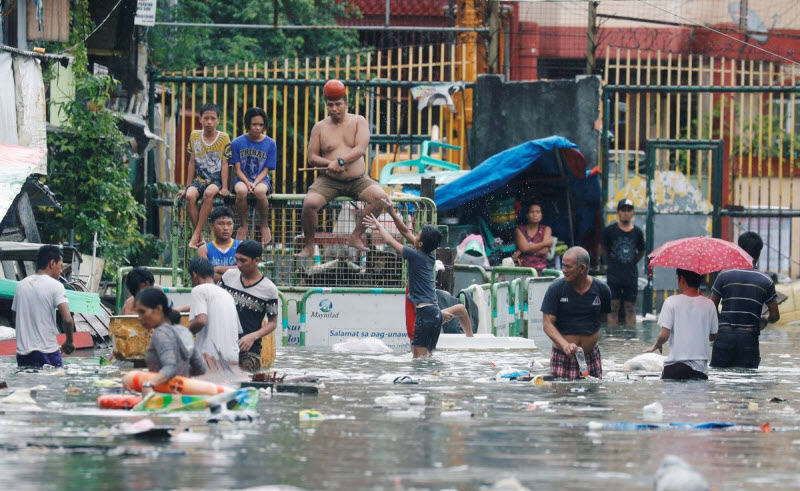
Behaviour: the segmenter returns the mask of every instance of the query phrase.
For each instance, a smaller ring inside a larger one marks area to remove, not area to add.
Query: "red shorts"
[[[552,347],[550,365],[551,375],[559,378],[578,379],[580,374],[579,366],[576,357],[570,358],[562,351]],[[602,378],[602,372],[601,355],[597,345],[592,351],[586,354],[586,360],[590,375],[597,378]]]

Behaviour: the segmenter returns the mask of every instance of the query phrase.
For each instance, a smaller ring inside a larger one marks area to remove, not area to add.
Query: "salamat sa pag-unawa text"
[[[410,344],[405,325],[404,299],[402,294],[327,294],[312,294],[306,301],[307,310],[304,321],[305,345],[311,347],[329,347],[350,338],[374,338],[382,340],[389,347],[395,349],[410,349]]]

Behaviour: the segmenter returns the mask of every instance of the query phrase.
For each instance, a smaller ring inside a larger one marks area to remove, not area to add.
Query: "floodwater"
[[[138,419],[93,409],[93,400],[106,389],[94,385],[97,380],[121,376],[119,367],[99,367],[97,349],[92,357],[69,357],[66,373],[17,373],[11,356],[0,360],[0,375],[11,388],[48,386],[36,394],[39,412],[0,407],[0,487],[8,489],[212,489],[283,485],[309,489],[478,489],[512,476],[530,489],[652,489],[654,473],[664,455],[677,454],[689,462],[717,489],[800,488],[800,401],[796,347],[800,345],[800,335],[790,328],[768,329],[761,338],[762,366],[758,371],[711,371],[709,382],[663,382],[658,379],[610,373],[613,367],[636,355],[653,341],[655,326],[648,324],[634,328],[606,330],[600,344],[607,376],[603,381],[555,383],[549,386],[494,381],[494,373],[507,366],[525,368],[532,354],[513,352],[437,352],[431,361],[411,362],[409,354],[347,354],[291,348],[279,350],[276,370],[293,374],[317,374],[325,377],[319,396],[262,395],[257,422],[206,424],[204,416],[192,416],[182,422],[192,430],[180,441],[150,442],[109,435],[112,426]],[[710,430],[677,428],[645,431],[602,427],[599,423],[654,423],[732,422],[735,428]],[[376,396],[424,394],[426,400],[416,416],[375,406]],[[642,407],[657,400],[664,406],[660,421],[644,420]],[[298,411],[313,408],[328,418],[321,421],[299,422]],[[406,374],[421,380],[418,385],[392,384],[395,377]],[[179,424],[176,417],[155,417],[157,424]],[[546,363],[550,350],[541,350],[532,356]],[[768,422],[773,432],[757,431]]]

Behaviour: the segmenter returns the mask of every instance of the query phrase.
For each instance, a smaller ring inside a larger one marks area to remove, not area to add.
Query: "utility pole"
[[[590,75],[594,73],[596,65],[595,53],[596,47],[597,25],[597,8],[598,2],[594,0],[590,0],[588,3],[588,18],[587,41],[586,68],[586,74]]]

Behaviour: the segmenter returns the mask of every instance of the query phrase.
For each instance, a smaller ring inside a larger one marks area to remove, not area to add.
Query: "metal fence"
[[[793,240],[800,226],[800,187],[798,183],[800,156],[800,75],[795,66],[700,56],[683,57],[657,51],[607,49],[603,103],[602,162],[606,208],[609,222],[617,200],[624,196],[632,198],[638,210],[646,210],[648,182],[652,184],[655,205],[662,214],[709,214],[712,208],[711,199],[718,190],[722,198],[718,236],[733,240],[743,231],[754,230],[764,238],[765,246],[760,263],[761,268],[797,277],[800,273],[800,241]],[[655,140],[693,141],[722,140],[722,169],[715,169],[711,150],[674,147],[653,149],[654,156],[645,155],[646,142]],[[652,156],[652,176],[648,180],[646,163]],[[707,233],[712,233],[711,220],[702,224]]]
[[[265,248],[262,256],[264,273],[277,285],[287,292],[292,288],[337,287],[401,288],[405,286],[406,274],[402,258],[374,232],[364,235],[369,251],[361,252],[344,245],[348,237],[361,219],[362,202],[338,197],[319,212],[319,224],[315,237],[315,255],[310,258],[298,258],[294,255],[302,249],[304,239],[301,222],[303,195],[278,194],[270,196],[269,223],[273,238]],[[195,254],[187,245],[193,230],[189,222],[184,200],[176,200],[173,207],[172,271],[175,276],[173,284],[177,284],[178,276]],[[436,206],[431,199],[412,197],[394,197],[394,207],[410,230],[419,231],[424,224],[437,224]],[[253,210],[248,218],[249,238],[261,241],[257,212]],[[377,217],[399,242],[404,242],[388,212]],[[237,215],[234,219],[234,231],[240,226],[241,220]],[[210,233],[207,229],[204,236],[210,241]],[[183,276],[183,285],[188,284],[188,278]],[[226,202],[217,198],[218,205]]]
[[[186,147],[191,130],[200,128],[197,111],[203,103],[215,103],[221,110],[220,130],[229,133],[232,139],[244,133],[242,118],[246,109],[255,106],[263,107],[268,116],[266,132],[277,141],[278,165],[273,190],[278,193],[303,193],[315,176],[299,171],[307,161],[307,139],[314,124],[326,116],[321,86],[330,78],[342,79],[348,87],[350,112],[364,116],[369,122],[373,140],[381,143],[371,145],[365,156],[372,176],[377,178],[382,166],[390,162],[418,158],[419,146],[410,144],[414,135],[438,135],[440,140],[466,149],[466,134],[471,122],[472,88],[468,83],[465,90],[453,97],[455,112],[444,106],[428,107],[420,111],[410,92],[411,86],[426,83],[475,80],[475,53],[464,44],[442,44],[363,52],[342,56],[319,58],[266,60],[262,63],[241,63],[187,70],[177,73],[151,74],[151,99],[154,131],[163,141],[156,150],[156,178],[163,182],[185,183],[188,158]],[[442,159],[464,166],[467,162],[465,150],[450,149],[443,152]]]

